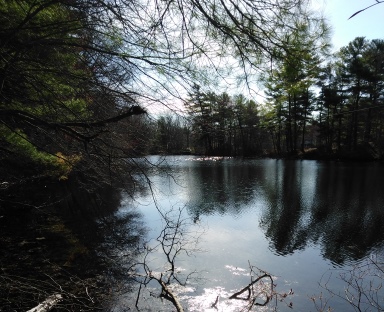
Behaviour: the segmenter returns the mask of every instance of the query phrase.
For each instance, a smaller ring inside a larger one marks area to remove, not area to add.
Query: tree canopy
[[[185,1],[127,0],[103,1],[73,0],[37,0],[9,1],[1,0],[0,5],[0,123],[1,131],[0,144],[5,172],[23,162],[30,175],[46,172],[64,179],[75,169],[98,168],[97,175],[101,176],[107,167],[104,179],[129,161],[129,156],[139,156],[144,150],[148,128],[141,121],[145,112],[159,106],[170,107],[177,99],[183,101],[196,84],[204,85],[207,90],[210,85],[217,85],[232,75],[252,89],[253,78],[269,67],[268,63],[281,59],[296,49],[298,54],[303,47],[287,44],[287,35],[307,25],[311,26],[310,35],[317,38],[326,31],[322,19],[309,12],[307,0],[213,1]],[[308,55],[324,46],[324,41],[316,40],[304,47]]]

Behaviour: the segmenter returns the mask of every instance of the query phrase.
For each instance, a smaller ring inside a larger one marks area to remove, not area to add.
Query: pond
[[[151,156],[146,159],[157,166],[147,176],[151,182],[151,187],[142,191],[134,200],[127,198],[123,201],[119,214],[134,207],[140,212],[148,229],[147,239],[149,246],[155,246],[155,241],[164,227],[164,216],[168,213],[177,219],[179,213],[188,222],[184,225],[190,241],[182,247],[192,254],[181,253],[176,260],[177,269],[186,277],[191,273],[185,288],[176,291],[186,311],[241,311],[245,306],[241,300],[228,300],[229,296],[251,283],[250,266],[273,275],[276,293],[275,300],[261,309],[270,310],[277,307],[278,311],[319,311],[330,307],[335,311],[353,311],[352,305],[345,300],[345,295],[353,296],[364,293],[369,298],[375,298],[384,307],[382,291],[373,288],[380,285],[382,279],[370,276],[381,274],[381,260],[384,244],[384,166],[376,163],[353,163],[263,159],[249,160],[226,158],[204,158],[192,156]],[[144,311],[172,311],[172,305],[142,292],[142,300],[139,305]],[[147,261],[153,271],[165,271],[163,252],[159,247],[148,256]],[[116,311],[122,307],[135,306],[135,293],[118,298]],[[156,294],[156,284],[150,284],[146,289]],[[359,300],[349,297],[352,304],[359,304]],[[357,284],[361,288],[357,293],[353,289]],[[372,264],[377,267],[372,272]]]

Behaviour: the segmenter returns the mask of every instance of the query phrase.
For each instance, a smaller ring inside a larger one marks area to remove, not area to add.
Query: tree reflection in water
[[[384,181],[379,164],[361,164],[355,167],[348,164],[329,164],[322,166],[317,165],[312,168],[295,161],[290,163],[282,162],[275,169],[273,183],[264,185],[269,204],[261,220],[261,225],[275,250],[278,254],[287,255],[304,248],[310,244],[321,244],[324,257],[339,265],[363,258],[370,250],[384,241],[384,211],[380,209],[383,196],[380,186]]]
[[[259,223],[270,243],[271,248],[279,255],[289,255],[312,244],[321,246],[324,257],[339,265],[359,259],[376,246],[384,242],[384,212],[381,208],[384,204],[384,194],[381,189],[384,184],[384,169],[381,164],[363,163],[356,164],[348,163],[284,160],[245,160],[227,159],[219,163],[207,162],[195,164],[188,169],[188,178],[179,183],[184,185],[190,213],[197,219],[205,215],[231,215],[235,217],[247,213],[246,209],[253,209],[255,201],[261,204],[262,215]]]

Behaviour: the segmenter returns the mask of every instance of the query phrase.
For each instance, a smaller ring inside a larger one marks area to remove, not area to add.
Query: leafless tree
[[[330,297],[333,297],[341,299],[347,303],[354,311],[384,311],[383,294],[384,263],[382,255],[372,254],[370,257],[356,264],[350,269],[345,269],[338,273],[337,278],[341,280],[344,284],[344,288],[342,291],[333,289],[328,282],[332,278],[332,274],[326,275],[320,284],[321,287],[324,288],[329,296],[323,294],[317,298],[313,297],[311,298],[315,304],[316,309],[319,311],[331,311],[332,307],[330,303]]]
[[[169,301],[178,312],[185,311],[182,303],[178,296],[178,292],[183,292],[183,287],[185,287],[192,281],[199,281],[198,272],[196,271],[183,273],[183,268],[178,266],[178,262],[181,258],[183,254],[189,256],[201,251],[198,245],[200,238],[204,231],[196,231],[196,225],[192,228],[192,219],[183,217],[183,209],[173,210],[163,214],[164,222],[164,226],[160,233],[156,239],[155,244],[146,244],[143,251],[143,260],[126,269],[135,279],[139,284],[136,300],[136,306],[138,310],[142,299],[142,293],[144,289],[148,287],[151,282],[155,281],[158,286],[157,290],[150,289],[149,291],[151,296]],[[265,306],[273,304],[276,311],[281,302],[289,307],[293,307],[293,303],[287,300],[293,293],[292,288],[287,292],[277,292],[275,278],[269,273],[254,266],[249,263],[249,276],[251,280],[249,284],[240,290],[228,296],[225,300],[237,300],[245,303],[241,305],[241,311],[250,311],[256,307]],[[164,257],[164,264],[160,267],[153,268],[153,257]],[[210,303],[211,308],[220,308],[219,294],[215,301]]]
[[[175,216],[175,211],[171,210],[163,214],[164,226],[156,240],[154,245],[148,244],[144,245],[144,250],[143,261],[135,264],[127,271],[137,271],[134,275],[136,279],[140,284],[136,301],[136,307],[138,307],[140,299],[142,287],[146,287],[151,281],[156,281],[160,287],[160,294],[152,294],[153,296],[162,298],[171,302],[178,312],[184,311],[176,293],[171,289],[174,284],[181,286],[186,286],[188,282],[197,272],[191,272],[183,274],[181,268],[177,266],[177,261],[182,254],[189,256],[199,251],[198,245],[200,237],[203,232],[192,231],[190,227],[192,224],[191,219],[183,216],[183,209],[178,209]],[[160,250],[160,255],[164,256],[165,261],[162,267],[158,270],[151,267],[149,258]]]

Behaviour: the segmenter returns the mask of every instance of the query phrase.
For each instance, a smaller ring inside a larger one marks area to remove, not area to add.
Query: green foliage
[[[262,129],[260,128],[259,107],[255,101],[249,100],[242,95],[230,96],[226,93],[218,94],[211,92],[202,92],[200,86],[194,86],[189,99],[186,105],[189,115],[191,125],[193,150],[199,153],[209,155],[235,155],[250,156],[261,155],[263,150],[261,137],[262,133]]]
[[[274,142],[274,149],[277,154],[284,152],[292,153],[296,153],[300,147],[303,152],[305,144],[307,129],[314,107],[314,101],[311,99],[314,95],[315,84],[320,72],[320,66],[328,51],[327,38],[327,30],[322,21],[319,21],[320,25],[311,24],[298,17],[295,22],[296,27],[285,34],[286,43],[283,49],[279,53],[280,58],[276,62],[269,74],[264,77],[265,81],[266,91],[270,105],[274,106],[273,112],[266,115],[264,126],[269,129],[271,137]],[[316,51],[311,48],[316,45],[322,47]],[[319,33],[313,30],[318,29]]]
[[[3,148],[19,155],[36,166],[50,170],[51,174],[64,177],[71,171],[73,166],[78,161],[77,157],[65,157],[64,154],[77,155],[68,149],[68,135],[75,134],[72,130],[67,128],[64,140],[57,131],[57,125],[73,121],[77,122],[91,118],[92,114],[89,108],[92,99],[87,95],[88,81],[92,76],[90,69],[86,64],[81,50],[83,25],[80,13],[59,1],[6,1],[0,0],[0,7],[0,81],[2,87],[0,91],[0,105],[1,115]],[[55,154],[61,150],[63,154]]]
[[[367,150],[373,157],[378,158],[383,151],[381,142],[383,137],[382,126],[383,121],[382,104],[382,96],[384,92],[383,80],[384,76],[383,65],[384,46],[382,40],[375,40],[369,41],[363,37],[357,37],[336,54],[336,62],[325,69],[320,84],[322,88],[321,99],[324,107],[319,118],[320,138],[328,150],[335,149],[341,151],[356,152],[362,148]]]
[[[77,113],[84,111],[85,103],[79,99],[79,84],[82,76],[87,75],[83,69],[78,68],[79,55],[75,48],[71,48],[70,45],[76,43],[77,30],[82,25],[71,17],[72,13],[68,8],[56,2],[2,1],[0,8],[0,23],[2,27],[0,34],[3,43],[0,48],[1,59],[0,66],[3,99],[0,103],[0,107],[24,110],[34,114],[40,117],[56,115],[63,119],[67,118],[71,119],[75,118]]]
[[[38,150],[35,145],[30,142],[25,134],[19,129],[14,130],[16,131],[11,131],[5,127],[1,127],[2,133],[7,143],[11,145],[11,149],[12,151],[25,157],[38,164],[45,165],[50,165],[54,162],[55,156]]]
[[[383,151],[382,139],[383,135],[383,115],[382,111],[384,88],[383,77],[384,79],[383,64],[384,47],[382,39],[369,41],[362,37],[357,37],[333,56],[333,61],[323,65],[320,61],[328,55],[310,54],[304,51],[294,50],[282,62],[277,64],[265,81],[269,101],[267,108],[263,113],[263,126],[270,130],[270,134],[275,146],[275,151],[280,154],[284,152],[297,153],[300,144],[302,152],[309,141],[312,147],[316,143],[320,150],[325,152],[330,157],[336,157],[363,150],[373,158],[380,158]],[[304,46],[298,41],[299,46]],[[300,40],[306,40],[305,36]],[[295,40],[300,37],[294,36]]]
[[[18,129],[11,131],[3,125],[0,129],[3,135],[3,138],[10,147],[9,148],[12,152],[28,160],[41,168],[47,170],[47,173],[60,179],[66,179],[71,172],[74,165],[81,160],[81,156],[78,155],[66,156],[59,152],[52,154],[38,149],[35,144],[33,144],[22,130]]]

